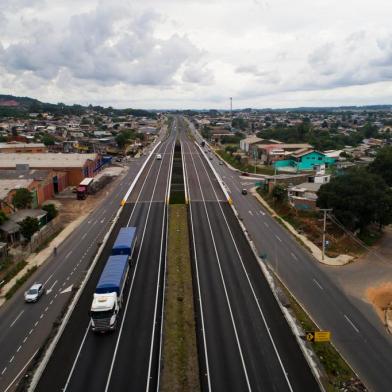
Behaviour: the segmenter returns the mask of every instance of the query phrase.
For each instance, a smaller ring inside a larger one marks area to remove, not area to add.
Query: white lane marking
[[[322,291],[323,289],[323,288],[319,282],[314,278],[313,277],[313,281]]]
[[[344,316],[346,319],[357,333],[361,332],[359,330],[351,320],[345,313]]]
[[[5,367],[2,372],[1,375],[2,375],[6,372],[7,368],[8,367]]]
[[[20,345],[17,350],[16,352],[19,352],[22,346]]]
[[[91,325],[91,319],[90,319],[84,335],[80,346],[74,361],[68,377],[65,385],[63,389],[63,392],[65,392],[67,389],[72,376],[77,362],[79,357],[85,341]]]
[[[46,307],[44,311],[47,312],[49,308],[50,307]]]
[[[27,340],[29,338],[26,336],[23,341],[24,344]]]
[[[264,212],[261,210],[259,210],[260,214],[264,216],[266,215],[265,212]]]
[[[62,291],[61,290],[61,294],[68,293],[72,291],[73,285],[72,283],[71,285]]]
[[[151,197],[149,206],[147,212],[146,218],[140,245],[139,248],[139,253],[135,265],[134,274],[133,274],[130,288],[127,299],[119,332],[117,339],[107,380],[105,388],[105,392],[108,391],[114,366],[116,359],[118,349],[127,312],[136,274],[137,273],[141,251],[144,240],[150,213],[152,204],[154,197],[159,176],[162,166],[163,160],[161,160]],[[132,217],[132,213],[127,225],[128,226]],[[165,149],[164,153],[166,153],[168,146],[168,144]],[[156,321],[154,319],[154,324]]]
[[[18,379],[25,370],[36,355],[38,353],[39,349],[37,349],[37,351],[32,355],[28,361],[20,371],[17,375],[11,382],[8,386],[4,391],[4,392],[8,392],[17,379]]]
[[[41,314],[40,317],[40,319],[42,319],[44,315],[45,314]]]
[[[248,211],[251,216],[253,216],[253,212],[250,210]]]
[[[50,303],[51,306],[53,304],[53,300],[51,300]]]
[[[267,222],[263,222],[266,227],[270,227],[269,226]]]
[[[86,234],[85,232],[81,238],[82,239],[84,239],[87,235],[87,231]]]
[[[292,252],[290,253],[292,257],[296,260],[298,260],[297,256]]]
[[[248,391],[251,391],[251,388],[247,370],[238,333],[231,305],[230,298],[229,298],[226,284],[221,266],[219,254],[217,248],[214,234],[212,228],[208,212],[205,201],[203,203],[206,216],[212,240],[215,255],[217,262],[222,284],[226,299],[226,302],[228,307],[234,333],[238,350],[240,355],[242,368],[244,373],[247,385]],[[192,161],[195,169],[198,182],[202,197],[204,200],[204,193],[201,184],[199,174],[197,170],[193,155],[192,156]],[[208,173],[199,154],[199,159],[201,160],[203,167],[209,179]],[[217,195],[210,179],[210,183],[213,189],[214,193],[217,199]]]
[[[52,277],[53,276],[53,272],[44,283],[43,285],[45,286]]]
[[[56,280],[53,284],[46,292],[47,295],[51,293],[54,287],[58,282],[58,280]]]
[[[276,238],[281,242],[282,242],[281,238],[277,235],[275,235]]]
[[[34,324],[34,328],[35,327],[38,325],[38,321],[37,320]]]
[[[283,364],[282,360],[276,345],[271,333],[270,328],[268,324],[263,311],[262,310],[258,299],[253,286],[250,280],[249,275],[245,267],[243,260],[236,243],[233,234],[222,207],[219,203],[219,207],[234,245],[244,273],[247,280],[262,319],[275,353],[278,359],[281,369],[286,381],[290,391],[293,392],[292,386],[288,377],[288,373],[285,368]],[[203,162],[204,169],[210,181],[211,186],[212,183],[209,175]],[[213,189],[213,190],[216,195],[215,189]]]
[[[69,258],[69,257],[72,253],[72,251],[70,251],[70,253],[69,251],[65,257],[65,259]]]
[[[31,329],[29,332],[29,335],[31,335],[34,330],[35,329]]]
[[[16,356],[12,356],[10,360],[9,359],[9,363],[12,363],[15,357]]]
[[[105,221],[105,218],[103,218],[100,222],[102,225]]]
[[[208,385],[208,390],[211,391],[211,384],[209,366],[208,353],[206,339],[206,332],[204,319],[203,304],[201,292],[200,281],[199,276],[198,259],[194,231],[193,217],[192,210],[192,203],[189,203],[191,226],[193,246],[195,260],[196,272],[197,283],[198,289],[198,294],[200,307],[201,321],[203,340],[204,349],[206,366],[206,373]],[[187,163],[185,158],[185,166],[186,178],[188,185],[189,190],[189,180]]]
[[[102,212],[102,215],[106,213],[106,209],[105,208]]]
[[[20,317],[24,312],[24,310],[22,310],[15,319],[10,325],[10,328],[14,327],[13,326]]]

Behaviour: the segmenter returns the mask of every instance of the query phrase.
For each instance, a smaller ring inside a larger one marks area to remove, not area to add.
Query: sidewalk
[[[272,217],[276,217],[280,218],[285,227],[307,247],[310,252],[320,263],[325,264],[331,266],[342,266],[347,264],[354,259],[353,257],[348,255],[340,255],[336,258],[332,258],[325,255],[324,260],[322,258],[322,252],[315,244],[310,241],[304,236],[298,233],[293,226],[277,215],[276,213],[261,196],[257,193],[256,188],[252,188],[250,191],[253,196],[269,211]]]
[[[27,271],[33,267],[39,267],[52,257],[53,259],[53,248],[58,248],[61,244],[81,223],[93,210],[99,207],[106,196],[109,190],[113,188],[117,182],[121,180],[126,174],[126,170],[121,169],[121,173],[119,170],[114,170],[119,172],[115,180],[106,187],[100,190],[98,198],[93,204],[91,199],[97,196],[90,196],[90,201],[89,205],[93,208],[86,208],[85,213],[78,213],[78,216],[75,220],[72,213],[72,218],[69,217],[67,213],[64,213],[63,217],[65,222],[69,219],[73,220],[66,224],[59,234],[54,238],[50,242],[43,250],[38,253],[33,253],[26,258],[26,266],[15,276],[1,288],[0,297],[0,307],[7,301],[5,297],[9,290],[13,287],[17,280],[22,278],[27,272]]]

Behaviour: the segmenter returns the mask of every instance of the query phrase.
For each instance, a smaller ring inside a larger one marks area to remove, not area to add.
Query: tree
[[[33,199],[33,197],[31,193],[28,189],[24,188],[21,188],[17,189],[12,199],[12,204],[13,204],[15,208],[23,209],[24,208],[30,207]]]
[[[381,227],[392,222],[392,194],[390,189],[381,177],[362,168],[349,170],[345,175],[333,177],[330,182],[321,186],[318,192],[317,206],[321,208],[332,208],[335,216],[346,227],[351,230],[358,230],[363,231],[370,223],[377,223]]]
[[[237,128],[242,130],[246,130],[244,129],[248,128],[248,121],[242,118],[238,117],[239,118],[234,118],[232,121],[232,127]]]
[[[381,149],[377,154],[375,159],[369,166],[369,172],[380,175],[389,186],[392,186],[392,146],[388,146]]]
[[[55,218],[58,214],[58,212],[55,205],[53,204],[48,204],[43,206],[42,205],[42,210],[46,211],[47,212],[47,216],[48,220],[49,221]]]
[[[19,223],[20,227],[20,231],[24,238],[26,238],[29,242],[33,234],[39,230],[39,224],[38,219],[31,217],[26,217],[23,221]]]
[[[8,218],[4,212],[2,211],[0,211],[0,225],[4,223],[4,222],[8,220]]]
[[[46,146],[53,145],[55,144],[55,140],[54,136],[47,133],[46,133],[42,135],[41,140]]]
[[[280,203],[282,203],[286,200],[287,196],[287,192],[286,188],[282,185],[280,184],[276,184],[278,185],[275,185],[272,191],[272,195],[275,200]]]

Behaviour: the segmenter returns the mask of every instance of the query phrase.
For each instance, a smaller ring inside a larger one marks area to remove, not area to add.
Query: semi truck
[[[85,200],[89,192],[91,186],[94,180],[93,178],[85,178],[78,186],[76,191],[78,200]]]
[[[131,260],[135,247],[137,239],[137,231],[135,227],[120,228],[119,233],[111,250],[111,254],[106,263],[94,292],[93,299],[90,311],[91,323],[91,327],[94,332],[106,332],[115,330],[116,328],[123,300],[123,296],[129,270]]]

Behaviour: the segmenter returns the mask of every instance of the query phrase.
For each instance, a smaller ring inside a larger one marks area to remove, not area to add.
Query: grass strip
[[[165,392],[188,391],[200,391],[197,347],[196,342],[195,318],[191,270],[191,263],[189,247],[189,237],[186,205],[178,205],[169,206],[167,280],[166,284],[165,303],[163,348],[163,360],[161,384],[161,390]]]
[[[332,344],[327,342],[315,342],[311,343],[308,343],[314,352],[323,368],[324,374],[321,379],[322,382],[327,392],[340,391],[366,391],[365,387],[358,378],[351,368],[342,357]],[[319,329],[299,303],[296,300],[282,283],[277,278],[276,281],[289,302],[291,312],[299,322],[304,332],[307,331],[318,331]]]
[[[253,173],[255,172],[255,169],[253,165],[247,165],[243,164],[236,159],[235,157],[223,150],[215,150],[218,155],[232,166],[237,169],[244,172]],[[256,173],[258,174],[273,175],[274,173],[274,168],[269,166],[263,166],[257,165],[256,169]]]
[[[23,276],[19,279],[17,279],[15,283],[6,294],[5,297],[8,300],[12,297],[19,288],[21,286],[25,283],[32,274],[36,271],[38,267],[36,266],[32,266],[34,267],[29,268]]]

